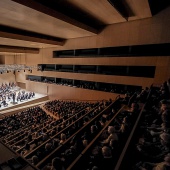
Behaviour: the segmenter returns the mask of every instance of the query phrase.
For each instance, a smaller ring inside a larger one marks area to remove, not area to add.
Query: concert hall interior
[[[170,30],[170,1],[166,0],[47,0],[0,0],[0,170],[132,170],[170,170]]]

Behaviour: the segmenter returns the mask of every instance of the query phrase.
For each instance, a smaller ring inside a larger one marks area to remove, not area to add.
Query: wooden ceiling
[[[12,46],[13,50],[15,46],[18,47],[24,47],[34,49],[51,47],[63,45],[67,39],[97,35],[102,29],[108,25],[113,24],[152,17],[150,2],[151,0],[83,0],[18,0],[0,0],[0,46],[4,48]],[[158,1],[160,0],[153,0]]]

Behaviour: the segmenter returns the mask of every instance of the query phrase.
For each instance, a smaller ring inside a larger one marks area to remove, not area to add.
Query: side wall
[[[3,83],[15,82],[16,78],[14,74],[12,72],[6,73],[1,73],[0,71],[0,86],[2,82]],[[0,60],[1,64],[14,64],[14,55],[2,55],[1,57],[0,55]]]
[[[75,98],[84,98],[84,93],[82,92],[86,89],[77,89],[73,90],[72,87],[60,87],[56,85],[48,85],[48,88],[45,88],[43,83],[39,84],[38,86],[36,82],[27,82],[25,76],[26,74],[60,78],[67,78],[84,80],[91,81],[106,82],[118,84],[136,85],[140,85],[144,88],[151,85],[152,83],[157,84],[161,84],[170,77],[170,56],[164,57],[163,56],[157,57],[154,56],[150,57],[143,56],[141,57],[118,57],[94,58],[96,57],[88,58],[53,58],[53,51],[67,49],[95,48],[114,46],[139,45],[145,44],[149,44],[170,43],[170,30],[169,32],[170,24],[170,7],[151,18],[124,23],[109,25],[96,36],[87,37],[83,38],[73,39],[68,40],[63,47],[43,49],[41,49],[40,54],[28,54],[24,56],[17,56],[16,63],[26,63],[27,65],[44,64],[62,64],[99,65],[108,65],[131,66],[156,66],[156,70],[154,78],[131,77],[121,76],[100,75],[90,74],[73,73],[55,72],[39,72],[35,70],[31,73],[27,72],[26,73],[22,72],[16,74],[16,82],[26,83],[26,88],[37,92],[48,93],[53,99],[54,97],[61,98],[74,98],[74,96],[78,96]],[[96,97],[101,96],[104,98],[109,95],[104,92],[99,92],[92,95],[96,95]],[[92,90],[86,90],[88,99],[94,98],[91,95]]]

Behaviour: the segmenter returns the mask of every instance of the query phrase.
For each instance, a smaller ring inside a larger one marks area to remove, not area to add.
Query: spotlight
[[[29,71],[32,72],[32,69],[38,69],[42,67],[36,66],[28,66],[21,64],[11,64],[7,65],[3,64],[0,64],[0,72],[2,75],[5,71],[5,73],[14,72],[15,70],[15,74],[17,72],[21,72],[19,71],[24,70],[25,73],[27,69]]]

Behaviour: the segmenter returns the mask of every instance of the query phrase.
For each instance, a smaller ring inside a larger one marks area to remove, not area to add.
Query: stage
[[[3,104],[0,108],[0,115],[5,115],[5,113],[10,112],[12,110],[17,110],[15,109],[23,107],[30,105],[30,106],[35,104],[38,103],[44,102],[48,100],[48,96],[43,94],[35,93],[35,96],[31,98],[26,100],[18,101],[15,100],[15,102],[13,102],[13,99],[8,100],[8,98],[6,102],[7,102],[8,106],[3,106]],[[20,90],[16,91],[16,95],[20,92],[24,90],[26,94],[27,93],[31,92],[24,89],[18,89]]]

